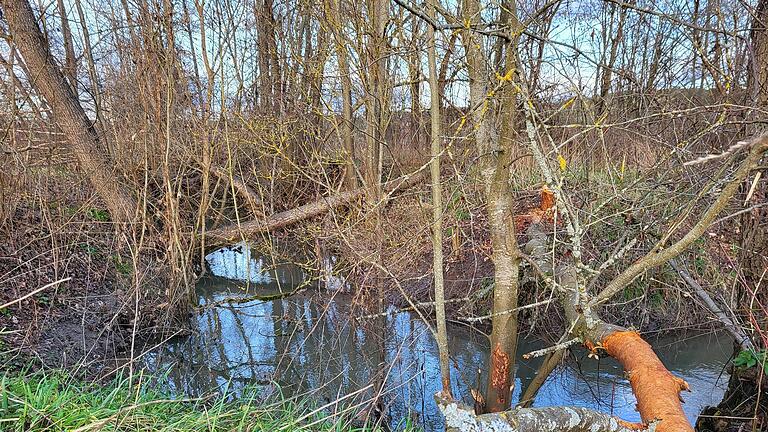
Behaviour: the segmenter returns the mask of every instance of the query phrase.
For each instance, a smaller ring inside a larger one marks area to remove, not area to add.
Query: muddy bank
[[[6,368],[37,367],[74,369],[89,376],[98,376],[124,363],[132,344],[141,347],[152,333],[151,311],[161,299],[155,289],[147,289],[141,296],[139,316],[147,317],[134,329],[135,291],[131,289],[133,267],[127,250],[119,245],[107,214],[97,209],[86,209],[62,205],[43,210],[35,207],[18,207],[11,227],[6,227],[0,247],[0,304],[15,300],[51,282],[68,279],[0,311],[2,365]],[[158,279],[147,274],[144,278],[147,287],[158,285]]]

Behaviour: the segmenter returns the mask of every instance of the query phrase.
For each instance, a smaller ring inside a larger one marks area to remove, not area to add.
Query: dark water
[[[304,280],[304,274],[298,267],[287,265],[274,266],[264,258],[245,256],[251,262],[233,267],[231,257],[225,254],[208,262],[216,273],[252,280],[247,284],[214,277],[201,281],[197,293],[202,310],[196,319],[197,333],[190,337],[169,343],[148,357],[147,365],[150,369],[168,373],[162,384],[178,394],[197,395],[226,390],[235,396],[247,386],[261,386],[263,395],[279,391],[286,395],[304,394],[316,400],[318,406],[343,398],[343,402],[326,407],[326,412],[359,404],[361,408],[382,387],[380,398],[391,425],[396,428],[407,419],[429,430],[442,430],[442,421],[432,398],[440,387],[437,347],[429,330],[415,314],[394,311],[385,318],[352,318],[361,314],[349,295],[336,291],[309,290],[286,298],[270,301],[253,300],[242,304],[218,303],[225,299],[290,291]],[[552,374],[536,397],[535,406],[567,405],[588,407],[617,415],[626,420],[639,421],[631,389],[618,364],[611,359],[589,360],[583,351],[576,349],[577,362],[572,360]],[[681,336],[652,340],[657,353],[668,368],[690,384],[693,393],[684,394],[684,410],[693,421],[703,406],[719,403],[728,379],[723,369],[731,351],[731,340],[723,335]],[[470,403],[469,388],[476,387],[478,369],[482,369],[487,361],[488,341],[483,335],[458,326],[449,326],[449,336],[452,364],[453,394]],[[514,399],[533,377],[540,361],[518,359]],[[521,340],[518,352],[522,354],[545,346],[534,340]],[[342,286],[334,278],[330,286]]]

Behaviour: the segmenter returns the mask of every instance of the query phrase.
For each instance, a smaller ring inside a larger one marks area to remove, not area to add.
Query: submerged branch
[[[719,321],[723,324],[728,332],[730,332],[742,349],[747,350],[755,349],[750,339],[739,326],[737,326],[734,322],[714,301],[704,289],[696,280],[692,278],[690,274],[673,259],[669,261],[669,264],[694,291],[697,296],[703,301],[707,309],[717,317]]]

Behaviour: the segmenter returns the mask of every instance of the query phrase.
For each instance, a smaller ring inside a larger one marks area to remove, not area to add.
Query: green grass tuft
[[[304,430],[319,431],[332,431],[365,430],[351,428],[349,422],[325,417],[321,411],[313,410],[310,404],[287,400],[260,404],[256,402],[257,391],[249,391],[236,401],[229,401],[220,396],[196,399],[176,399],[141,384],[130,386],[128,379],[120,378],[108,384],[83,382],[63,372],[34,372],[30,373],[7,373],[0,378],[0,431],[129,431],[134,432],[185,431],[267,431],[271,432]]]

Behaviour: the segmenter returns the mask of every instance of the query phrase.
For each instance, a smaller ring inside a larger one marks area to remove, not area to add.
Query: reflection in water
[[[150,355],[146,365],[155,372],[168,372],[162,384],[171,391],[192,396],[225,389],[235,395],[247,385],[259,385],[268,393],[280,390],[286,395],[307,393],[321,405],[370,386],[376,372],[376,348],[384,346],[384,386],[383,407],[394,428],[408,417],[428,430],[442,430],[443,426],[432,396],[440,387],[440,379],[437,346],[427,327],[414,314],[393,312],[384,320],[386,340],[378,343],[373,319],[355,319],[351,296],[338,292],[307,293],[272,301],[255,301],[204,308],[226,298],[291,290],[298,284],[296,269],[280,266],[271,271],[269,284],[251,284],[246,288],[222,279],[201,280],[198,290],[199,303],[203,308],[196,321],[197,333],[185,339],[169,343]],[[581,361],[557,371],[549,378],[536,399],[535,406],[567,405],[589,407],[614,414],[631,421],[639,421],[630,387],[617,363],[611,359],[592,360],[576,350]],[[722,370],[731,350],[731,341],[727,337],[700,336],[681,340],[667,339],[653,341],[658,354],[671,371],[689,382],[694,393],[684,394],[686,412],[692,421],[703,406],[720,402],[727,380]],[[448,327],[452,362],[453,394],[470,403],[469,388],[477,386],[477,372],[486,362],[488,343],[484,336],[461,327]],[[541,359],[518,360],[514,398],[533,377]],[[344,406],[360,404],[373,397],[376,389],[368,388],[327,409],[331,412]],[[522,354],[542,347],[540,342],[521,340],[518,352]],[[290,282],[289,286],[274,281]]]
[[[275,262],[270,256],[254,255],[253,250],[243,241],[234,245],[221,248],[206,256],[205,260],[212,274],[219,277],[237,281],[243,281],[278,288],[283,285],[295,286],[304,280],[305,276],[301,268],[295,265]]]

